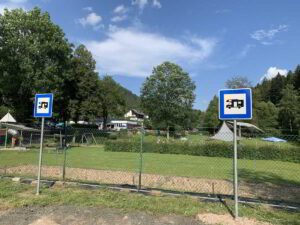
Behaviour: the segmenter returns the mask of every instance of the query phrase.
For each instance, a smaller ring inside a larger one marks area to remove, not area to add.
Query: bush
[[[233,148],[232,143],[228,143],[219,141],[206,141],[201,143],[197,143],[179,142],[175,141],[167,143],[158,143],[151,141],[145,141],[143,144],[143,152],[169,154],[179,154],[199,156],[233,158]],[[238,151],[238,158],[243,159],[270,160],[286,161],[300,163],[300,149],[296,146],[284,146],[264,145],[260,146],[246,145],[240,144]],[[135,140],[117,140],[115,141],[109,141],[105,142],[105,151],[120,152],[140,152],[140,142]]]

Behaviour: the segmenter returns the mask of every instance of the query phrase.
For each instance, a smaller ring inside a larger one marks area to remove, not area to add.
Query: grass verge
[[[54,187],[49,189],[43,188],[40,196],[35,196],[35,187],[28,185],[13,182],[9,180],[0,180],[0,210],[4,210],[19,207],[31,206],[70,205],[79,206],[100,207],[117,208],[126,211],[142,211],[153,214],[175,214],[187,216],[195,216],[199,213],[204,213],[227,214],[229,209],[234,208],[231,201],[226,202],[227,206],[219,202],[215,203],[202,201],[186,197],[169,197],[147,196],[139,194],[118,192],[114,191],[101,189],[93,190],[86,190],[73,187]],[[241,204],[240,209],[240,215],[251,218],[276,224],[287,225],[300,225],[300,216],[299,212],[292,212],[281,209],[277,209],[256,205],[249,205]]]

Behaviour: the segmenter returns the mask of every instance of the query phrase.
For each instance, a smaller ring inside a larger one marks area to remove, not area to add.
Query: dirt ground
[[[217,194],[233,194],[232,182],[227,180],[184,177],[159,175],[155,174],[148,174],[144,173],[142,177],[142,185],[146,187],[173,190],[193,192]],[[120,171],[102,170],[73,168],[66,168],[66,178],[71,180],[92,181],[107,184],[121,184],[138,185],[138,173]],[[245,197],[253,197],[255,198],[260,197],[274,199],[280,199],[293,201],[300,200],[300,199],[295,199],[295,195],[300,197],[300,188],[293,186],[284,186],[284,187],[277,185],[265,183],[250,183],[240,182],[239,187],[239,195]],[[5,171],[0,171],[0,173],[13,174],[37,175],[37,166],[25,165],[26,166],[21,166],[6,168]],[[43,166],[42,171],[42,176],[61,179],[62,175],[62,168],[53,166]]]
[[[238,218],[236,221],[231,215],[219,215],[208,213],[204,214],[200,214],[196,217],[200,220],[208,224],[215,225],[215,224],[230,225],[272,225],[272,224],[265,222],[261,222],[254,219],[250,219],[245,217]]]
[[[136,225],[140,224],[147,225],[203,225],[205,224],[196,219],[179,216],[175,215],[159,216],[152,215],[141,212],[135,212],[127,213],[116,209],[104,208],[86,207],[58,206],[54,207],[29,207],[13,209],[6,211],[0,213],[0,224],[3,225],[121,225]]]

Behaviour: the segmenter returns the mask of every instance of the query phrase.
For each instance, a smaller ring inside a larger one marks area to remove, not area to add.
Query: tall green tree
[[[35,8],[30,11],[25,11],[21,9],[10,10],[5,10],[3,15],[0,16],[0,90],[0,104],[8,107],[14,109],[16,118],[20,121],[25,121],[32,117],[32,107],[34,94],[39,92],[41,93],[50,92],[54,93],[54,111],[60,114],[64,113],[62,109],[67,108],[67,95],[65,92],[66,82],[69,75],[70,60],[72,49],[63,32],[60,28],[52,22],[48,13],[42,13],[40,9]]]
[[[282,93],[282,99],[280,100],[279,107],[279,125],[281,129],[283,129],[284,134],[285,133],[292,134],[298,134],[298,130],[300,127],[299,121],[300,115],[300,107],[299,109],[300,102],[300,98],[298,92],[294,89],[293,85],[288,84],[283,90]]]
[[[253,117],[253,122],[260,128],[266,130],[276,128],[278,128],[278,109],[273,103],[269,101],[270,102],[259,101],[261,102],[257,102],[254,104]]]
[[[253,91],[254,98],[260,101],[264,101],[266,102],[270,101],[270,94],[271,84],[271,80],[264,78],[264,79],[261,83],[257,84]]]
[[[170,62],[165,62],[154,68],[151,76],[148,76],[141,89],[141,104],[144,110],[149,116],[154,125],[157,127],[163,128],[167,130],[167,136],[169,139],[169,134],[170,128],[181,127],[186,127],[187,123],[187,119],[189,119],[189,115],[192,110],[193,103],[195,99],[195,95],[194,93],[196,86],[187,73],[179,66]]]
[[[294,84],[295,89],[299,91],[300,94],[300,65],[298,65],[295,70],[294,73],[293,86]]]
[[[226,81],[226,87],[231,89],[242,88],[248,88],[252,86],[252,84],[247,77],[243,76],[235,76],[237,77],[232,77],[232,78]]]
[[[97,96],[100,100],[98,104],[99,104],[98,116],[101,116],[103,119],[103,128],[106,129],[106,125],[108,120],[108,118],[118,117],[122,117],[125,113],[126,109],[126,105],[125,100],[123,93],[119,84],[115,82],[111,76],[105,76],[100,80],[99,84],[98,93],[97,91]]]
[[[205,113],[203,125],[210,133],[214,133],[217,127],[220,123],[219,117],[218,114],[218,97],[216,96],[214,96],[212,100],[211,100]]]
[[[76,122],[80,119],[86,120],[90,120],[95,118],[99,109],[99,104],[96,104],[100,101],[95,94],[99,88],[98,82],[99,82],[98,72],[95,72],[96,66],[96,62],[93,58],[92,54],[88,51],[84,45],[80,45],[74,50],[73,57],[71,63],[72,66],[71,71],[70,83],[69,88],[71,97],[70,102],[70,107],[69,107],[71,118]]]
[[[280,102],[280,100],[282,97],[282,91],[285,85],[285,77],[284,77],[278,73],[278,75],[274,78],[271,81],[271,86],[269,91],[270,99],[271,102],[276,105]]]

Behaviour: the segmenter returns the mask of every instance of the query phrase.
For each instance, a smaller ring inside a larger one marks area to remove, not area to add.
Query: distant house
[[[111,130],[118,131],[126,129],[130,129],[128,130],[135,128],[140,127],[140,126],[137,121],[120,120],[111,120],[106,126],[107,130]]]
[[[129,110],[124,116],[127,119],[134,121],[143,121],[143,120],[148,118],[148,116],[143,113],[136,110],[134,109]]]

